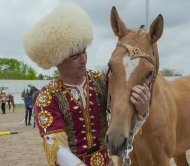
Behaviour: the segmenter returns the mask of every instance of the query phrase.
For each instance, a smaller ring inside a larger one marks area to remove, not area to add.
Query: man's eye
[[[74,60],[78,58],[80,54],[76,54],[71,56],[68,58]]]
[[[75,54],[75,55],[70,56],[70,58],[74,60],[75,59],[76,59],[81,55],[86,53],[86,47],[83,51],[83,52]]]
[[[72,56],[69,58],[73,59],[77,59],[78,58],[78,54]]]

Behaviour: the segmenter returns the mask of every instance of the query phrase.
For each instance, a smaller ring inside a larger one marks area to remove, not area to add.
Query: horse
[[[14,113],[15,105],[14,100],[14,96],[11,94],[6,94],[7,98],[7,102],[9,107],[9,111],[11,108],[12,107]]]
[[[118,41],[109,61],[108,78],[109,76],[108,89],[108,102],[111,108],[111,117],[105,140],[111,154],[121,156],[122,153],[123,160],[119,160],[119,165],[121,163],[130,165],[130,157],[132,166],[170,166],[170,159],[173,157],[177,166],[187,166],[186,152],[190,147],[190,123],[189,119],[190,115],[190,77],[187,76],[176,79],[172,81],[168,81],[159,73],[159,55],[157,47],[157,42],[163,34],[164,22],[162,15],[158,15],[151,24],[149,29],[137,28],[130,28],[126,26],[120,17],[115,7],[113,7],[110,14],[111,26],[114,33],[118,38]],[[136,134],[133,131],[133,123],[137,116],[136,109],[134,105],[130,101],[131,88],[136,85],[142,85],[145,83],[149,87],[151,94],[151,99],[148,111],[148,116],[145,123],[141,127]]]
[[[30,87],[29,94],[30,95],[32,96],[32,101],[33,109],[38,95],[40,91],[40,90],[35,87],[36,86],[27,85]],[[35,116],[34,119],[34,123],[33,127],[35,127]]]
[[[5,99],[6,97],[5,103],[8,103],[9,109],[10,112],[12,106],[13,109],[13,113],[14,112],[15,106],[14,100],[14,96],[12,94],[8,94],[4,93]],[[1,98],[3,94],[3,93],[1,90],[0,97]]]

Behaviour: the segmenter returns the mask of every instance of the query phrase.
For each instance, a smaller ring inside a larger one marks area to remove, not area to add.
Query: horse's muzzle
[[[113,155],[121,156],[124,150],[126,149],[128,138],[118,137],[119,136],[115,137],[112,137],[112,135],[108,135],[108,133],[105,137],[105,141],[110,153]]]

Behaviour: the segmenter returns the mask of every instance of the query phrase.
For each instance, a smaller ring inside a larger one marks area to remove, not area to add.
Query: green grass
[[[25,107],[25,105],[23,104],[15,104],[16,110],[17,108],[20,109],[24,109]],[[6,104],[6,110],[9,110],[8,104]],[[12,104],[11,106],[11,111],[12,109]]]
[[[16,108],[24,108],[25,107],[24,104],[15,104]]]

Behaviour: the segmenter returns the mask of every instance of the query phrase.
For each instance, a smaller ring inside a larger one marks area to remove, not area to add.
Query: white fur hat
[[[68,4],[63,4],[55,8],[51,13],[41,20],[31,29],[25,33],[24,38],[24,45],[26,52],[31,59],[41,67],[45,69],[51,68],[52,66],[56,66],[62,62],[71,55],[81,52],[90,44],[93,38],[93,34],[92,27],[88,14],[82,9],[78,5],[71,3],[66,3]]]

